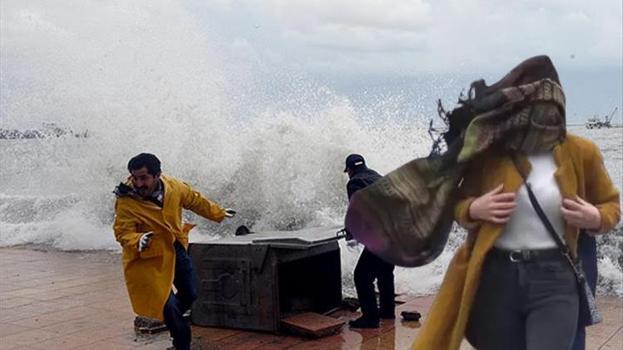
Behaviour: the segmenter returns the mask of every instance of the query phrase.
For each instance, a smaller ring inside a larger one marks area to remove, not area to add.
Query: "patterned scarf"
[[[566,134],[565,107],[565,97],[561,86],[549,79],[543,79],[532,83],[503,89],[495,93],[491,98],[497,103],[488,105],[482,103],[478,106],[486,111],[478,114],[471,122],[466,129],[462,148],[457,160],[459,162],[465,162],[486,150],[490,147],[498,144],[510,151],[519,151],[527,154],[542,151],[550,150],[564,139]]]
[[[351,198],[345,221],[346,229],[372,252],[389,262],[402,266],[421,266],[434,260],[444,248],[453,223],[453,212],[458,185],[463,176],[463,171],[470,160],[492,147],[502,147],[512,152],[532,153],[551,149],[565,139],[565,99],[562,87],[552,79],[544,78],[524,84],[504,87],[480,97],[477,91],[476,97],[462,102],[462,106],[448,113],[449,129],[443,136],[448,148],[445,152],[436,152],[437,144],[429,157],[415,159],[394,170],[372,185],[358,192]],[[476,81],[471,88],[479,85]]]

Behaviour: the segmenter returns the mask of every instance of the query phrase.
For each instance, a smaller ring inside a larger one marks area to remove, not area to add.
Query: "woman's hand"
[[[563,199],[561,210],[563,218],[571,226],[576,227],[581,229],[598,230],[601,228],[601,215],[598,209],[594,206],[581,198],[576,196],[576,199],[569,199],[567,198]]]
[[[469,210],[470,219],[489,222],[497,224],[503,224],[508,221],[516,206],[515,199],[515,193],[502,193],[503,185],[501,184],[493,190],[475,199],[471,204]]]

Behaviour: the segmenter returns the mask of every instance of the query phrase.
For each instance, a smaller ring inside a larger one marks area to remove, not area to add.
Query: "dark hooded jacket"
[[[364,166],[360,166],[353,169],[354,174],[350,179],[347,184],[347,190],[349,201],[355,192],[368,186],[379,180],[382,176],[375,171]]]

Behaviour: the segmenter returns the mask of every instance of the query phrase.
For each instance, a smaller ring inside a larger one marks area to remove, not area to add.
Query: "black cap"
[[[358,167],[366,167],[364,158],[361,155],[357,154],[351,154],[346,158],[345,163],[345,167],[344,172],[347,172],[349,168],[350,169],[352,170]]]

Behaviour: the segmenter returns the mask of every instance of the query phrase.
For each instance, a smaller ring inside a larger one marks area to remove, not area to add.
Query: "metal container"
[[[190,243],[189,251],[199,278],[199,287],[198,298],[194,303],[191,315],[192,322],[196,325],[279,332],[281,319],[302,312],[313,312],[322,313],[340,307],[342,299],[340,252],[336,234],[340,227],[332,228],[314,228],[297,231],[252,233],[247,235],[221,239],[206,243]]]

